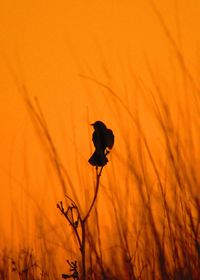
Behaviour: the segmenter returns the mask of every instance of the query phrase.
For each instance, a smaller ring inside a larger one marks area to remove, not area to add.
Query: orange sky
[[[47,207],[52,224],[56,224],[57,218],[56,202],[63,198],[63,194],[52,171],[45,149],[39,140],[27,110],[19,88],[22,84],[26,85],[28,92],[31,97],[37,96],[50,129],[54,141],[64,163],[75,185],[79,185],[83,195],[85,185],[89,193],[88,183],[92,185],[92,176],[91,167],[87,162],[92,149],[91,137],[92,131],[88,124],[98,119],[105,121],[107,125],[113,129],[116,137],[116,142],[112,157],[113,162],[105,170],[105,183],[107,177],[113,169],[117,170],[119,181],[124,179],[125,173],[122,162],[117,160],[119,155],[123,157],[123,152],[126,145],[124,135],[134,137],[130,129],[130,120],[122,107],[104,88],[91,81],[80,76],[80,74],[91,77],[111,87],[133,112],[139,111],[145,129],[148,136],[156,134],[155,124],[151,123],[151,129],[149,129],[151,119],[148,115],[151,111],[144,104],[142,94],[141,85],[148,88],[152,86],[147,65],[147,60],[152,67],[160,82],[166,84],[166,92],[169,104],[173,104],[173,99],[181,100],[185,104],[186,97],[181,95],[182,85],[176,56],[173,47],[170,43],[151,5],[151,1],[145,0],[113,0],[99,1],[84,0],[69,1],[7,0],[0,4],[0,124],[1,141],[0,150],[1,155],[0,160],[1,193],[0,202],[0,217],[1,221],[0,232],[10,240],[10,223],[14,223],[15,232],[23,232],[26,236],[27,224],[31,225],[40,208]],[[199,71],[200,21],[200,2],[195,0],[163,0],[155,2],[165,21],[178,47],[183,52],[187,65],[197,80]],[[172,91],[176,75],[176,95]],[[139,88],[137,80],[142,81]]]

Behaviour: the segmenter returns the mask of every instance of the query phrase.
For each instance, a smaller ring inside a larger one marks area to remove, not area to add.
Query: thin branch
[[[84,220],[82,220],[84,224],[87,220],[92,210],[97,198],[99,188],[100,182],[100,177],[102,173],[103,168],[102,166],[98,174],[98,170],[97,172],[97,177],[96,177],[97,179],[95,189],[95,193],[93,199],[93,200],[87,213],[83,219]]]

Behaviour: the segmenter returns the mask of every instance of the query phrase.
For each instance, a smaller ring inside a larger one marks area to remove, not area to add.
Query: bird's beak
[[[89,124],[92,126],[94,126],[94,123],[91,123],[93,124]]]

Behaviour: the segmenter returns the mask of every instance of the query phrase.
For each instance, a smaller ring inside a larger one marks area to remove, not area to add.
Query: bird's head
[[[91,124],[94,128],[96,130],[101,130],[106,129],[106,125],[102,122],[101,121],[97,121]]]

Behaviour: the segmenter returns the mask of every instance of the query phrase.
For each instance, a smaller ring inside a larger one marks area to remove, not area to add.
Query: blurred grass
[[[160,145],[157,152],[153,143],[154,137],[150,141],[143,126],[143,121],[138,114],[132,111],[132,105],[124,103],[112,89],[112,85],[107,86],[108,94],[127,115],[127,123],[131,124],[129,128],[131,138],[124,136],[126,149],[121,152],[117,150],[111,153],[108,165],[110,167],[108,171],[103,172],[102,176],[107,176],[107,180],[102,183],[95,211],[89,219],[86,229],[86,257],[87,279],[197,279],[200,274],[200,236],[199,231],[200,219],[199,174],[198,170],[199,162],[198,147],[196,143],[199,138],[199,121],[195,114],[191,114],[190,110],[198,112],[198,103],[196,103],[197,108],[189,107],[187,103],[184,108],[175,103],[179,122],[177,126],[177,118],[173,117],[173,107],[169,106],[165,89],[157,81],[155,72],[149,67],[151,76],[155,87],[151,90],[145,89],[146,100],[152,111],[158,132]],[[41,229],[41,236],[43,236],[43,249],[35,253],[35,257],[30,249],[26,250],[22,248],[19,253],[2,251],[0,267],[1,279],[57,279],[63,271],[58,271],[55,246],[52,253],[45,237],[45,231]],[[47,150],[52,166],[63,190],[63,200],[66,194],[71,188],[71,197],[76,200],[82,212],[86,211],[84,204],[85,197],[81,200],[78,189],[73,185],[73,181],[59,158],[57,150],[50,135],[40,107],[37,100],[32,102],[26,94],[28,109],[39,132],[39,136]],[[80,274],[81,272],[79,248],[73,240],[73,235],[69,235],[70,229],[67,224],[65,230],[68,235],[68,243],[63,242],[63,246],[66,250],[66,260],[68,252],[73,249],[73,253],[69,255],[77,260]],[[117,168],[122,164],[124,181],[119,180],[120,173]],[[190,135],[187,129],[192,124]],[[140,86],[144,88],[144,82]],[[104,223],[106,219],[110,223]],[[69,269],[66,263],[66,271]],[[119,121],[119,126],[123,124]],[[70,204],[66,200],[66,205]]]

